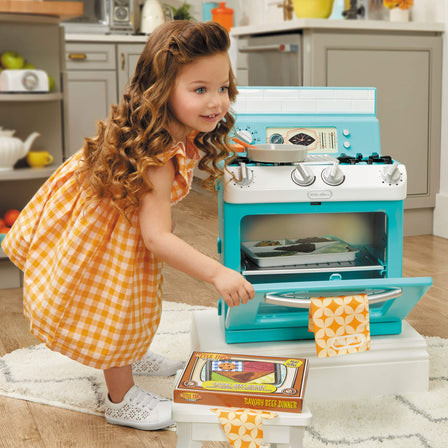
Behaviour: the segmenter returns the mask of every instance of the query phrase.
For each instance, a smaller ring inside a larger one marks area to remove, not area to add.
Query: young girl
[[[65,162],[40,189],[26,207],[1,245],[14,263],[24,271],[24,312],[29,320],[32,333],[50,348],[84,364],[103,370],[108,391],[105,416],[108,422],[149,430],[171,426],[171,403],[134,385],[131,365],[145,357],[160,320],[162,287],[162,263],[166,262],[175,268],[212,284],[230,307],[246,302],[255,296],[253,287],[238,273],[199,252],[172,233],[173,226],[170,207],[189,192],[194,169],[197,165],[209,175],[204,186],[212,190],[216,179],[222,173],[216,164],[230,155],[226,139],[235,121],[227,111],[237,92],[228,56],[229,38],[224,28],[214,22],[200,23],[173,20],[161,26],[150,35],[128,88],[120,104],[112,107],[110,116],[98,125],[98,135],[86,139],[82,150]]]

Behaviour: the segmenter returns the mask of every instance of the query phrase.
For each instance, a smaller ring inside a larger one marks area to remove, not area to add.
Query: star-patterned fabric
[[[309,331],[314,332],[316,345],[317,356],[321,358],[366,351],[370,349],[370,331],[368,297],[365,293],[358,295],[351,295],[336,297],[328,297],[312,298],[309,319]]]
[[[263,441],[263,432],[262,419],[272,419],[278,416],[276,413],[268,411],[247,409],[227,408],[217,408],[211,410],[218,415],[221,424],[230,444],[236,448],[259,448]]]

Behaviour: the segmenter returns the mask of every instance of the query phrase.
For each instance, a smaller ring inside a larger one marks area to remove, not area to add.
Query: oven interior
[[[386,213],[381,211],[358,213],[335,213],[309,214],[267,215],[245,216],[241,221],[241,246],[256,242],[271,241],[275,242],[282,241],[312,241],[314,237],[327,238],[331,241],[338,240],[347,243],[354,254],[350,259],[327,261],[329,257],[322,253],[318,256],[311,257],[311,262],[306,262],[306,254],[304,263],[297,257],[300,264],[273,266],[256,263],[247,252],[241,250],[241,272],[251,283],[272,282],[280,280],[285,281],[326,281],[336,278],[344,279],[365,278],[381,278],[386,275],[388,266],[387,229],[388,219]]]

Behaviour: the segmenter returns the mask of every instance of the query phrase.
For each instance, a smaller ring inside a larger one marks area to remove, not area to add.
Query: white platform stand
[[[215,310],[194,311],[192,326],[192,350],[241,354],[307,358],[311,361],[306,391],[306,399],[316,400],[323,399],[348,399],[378,395],[385,395],[427,391],[429,386],[429,359],[425,339],[404,320],[401,335],[372,337],[371,349],[366,352],[327,358],[317,358],[314,340],[226,344],[220,318]]]
[[[216,414],[209,410],[217,406],[192,405],[188,404],[173,403],[173,418],[176,422],[178,439],[177,444],[177,448],[202,448],[202,441],[227,441],[227,438]],[[307,408],[304,408],[300,414],[294,413],[278,413],[277,417],[271,420],[263,420],[263,443],[271,443],[270,448],[302,448],[305,428],[311,423],[311,414]]]

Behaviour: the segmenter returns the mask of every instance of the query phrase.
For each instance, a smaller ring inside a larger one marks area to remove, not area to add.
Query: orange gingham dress
[[[85,192],[77,183],[75,173],[82,155],[79,151],[64,163],[39,190],[24,209],[2,244],[4,251],[24,273],[24,313],[30,321],[30,331],[50,348],[86,365],[100,369],[126,365],[142,358],[147,351],[160,321],[162,288],[162,263],[144,245],[139,229],[138,210],[130,213],[130,223],[105,200],[86,212],[82,209],[85,202]],[[190,136],[185,146],[180,142],[159,157],[166,163],[172,157],[177,172],[171,193],[172,204],[188,195],[193,177],[193,170],[201,157]]]

